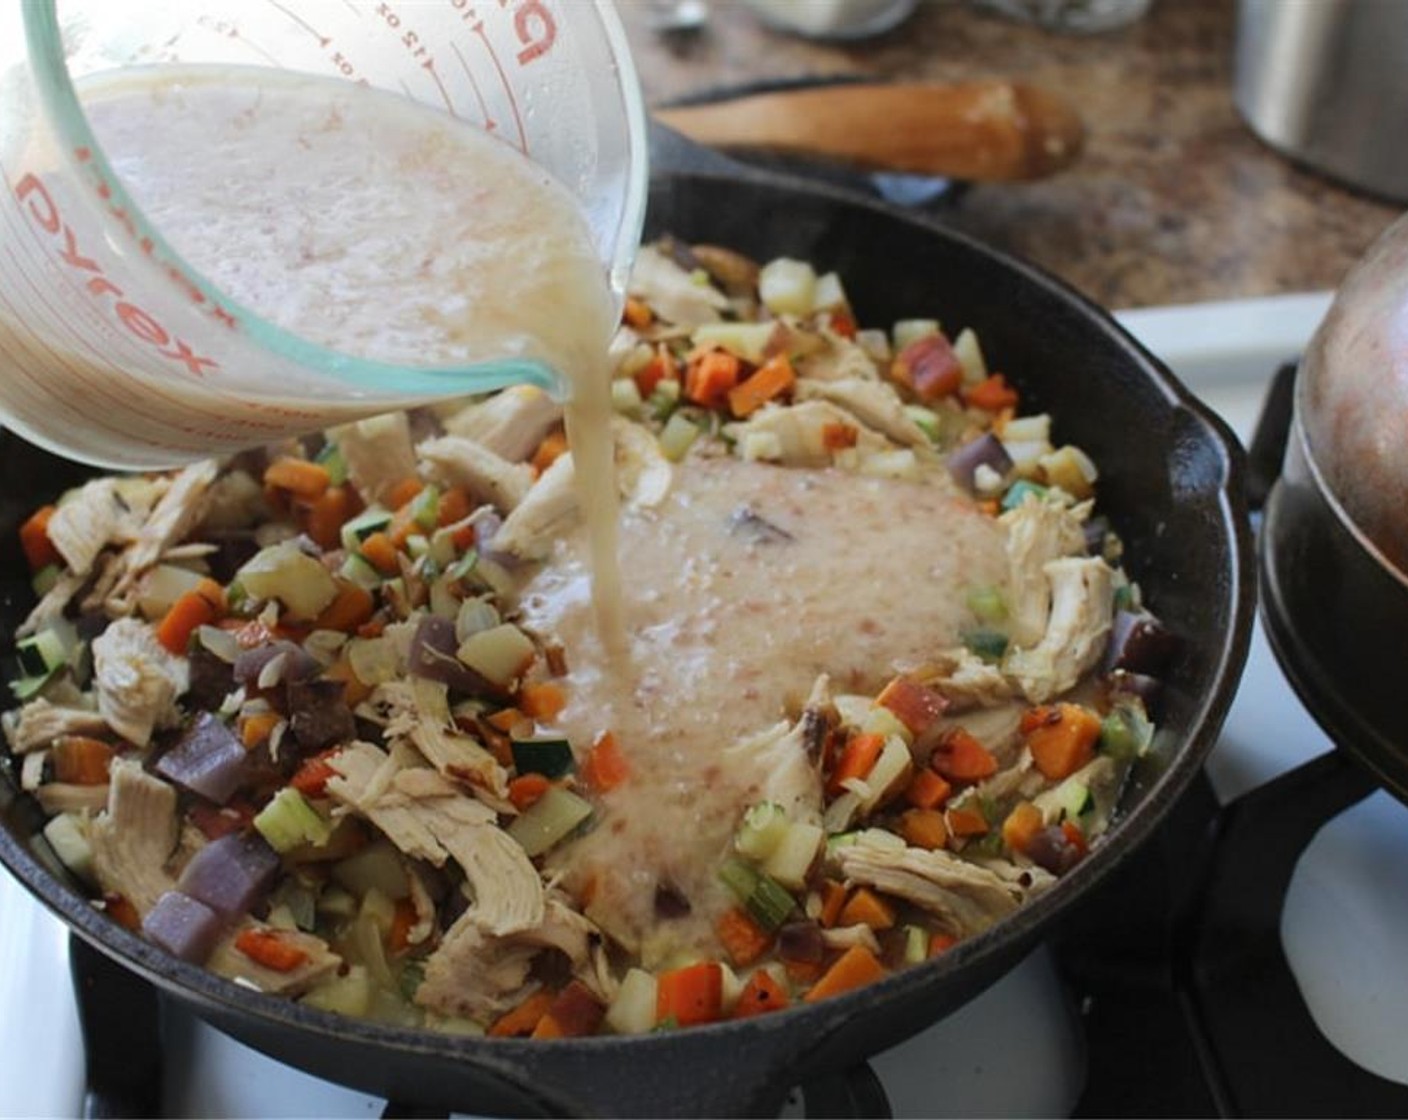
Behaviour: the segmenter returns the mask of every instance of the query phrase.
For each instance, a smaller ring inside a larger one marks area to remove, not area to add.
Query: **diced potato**
[[[1096,466],[1084,452],[1072,445],[1066,445],[1038,459],[1049,484],[1060,488],[1080,501],[1093,495],[1093,484],[1099,475]]]
[[[741,457],[747,460],[762,461],[779,461],[783,455],[781,441],[776,433],[768,431],[752,431],[746,433],[738,445]]]
[[[792,822],[771,854],[763,863],[763,871],[785,887],[795,891],[804,886],[807,874],[824,839],[824,833],[822,827],[802,822]]]
[[[722,322],[706,323],[697,328],[693,336],[694,346],[702,348],[719,347],[750,363],[761,364],[779,347],[786,332],[777,322]]]
[[[977,384],[988,377],[988,368],[976,334],[970,328],[965,328],[954,341],[953,346],[954,353],[963,369],[963,382],[968,385]]]
[[[863,714],[860,724],[861,732],[867,734],[876,734],[886,738],[897,736],[907,743],[913,738],[907,726],[888,707],[873,705],[866,699],[867,708]]]
[[[670,417],[660,435],[659,440],[662,454],[668,459],[676,462],[682,460],[701,433],[700,427],[679,412]]]
[[[1009,419],[997,434],[1006,442],[1034,441],[1049,444],[1051,429],[1051,416],[1045,413]]]
[[[860,458],[860,473],[868,476],[899,479],[916,479],[919,474],[919,462],[912,449],[906,448],[873,453]]]
[[[62,863],[77,876],[91,882],[94,875],[93,852],[87,836],[84,817],[76,813],[66,812],[53,817],[43,828],[44,836]]]
[[[302,1003],[315,1008],[357,1017],[365,1017],[370,1009],[373,991],[373,986],[367,969],[361,965],[351,965],[344,976],[335,974],[312,989],[302,999]]]
[[[812,301],[812,311],[829,311],[848,307],[849,302],[838,274],[832,270],[817,279]]]
[[[912,343],[934,334],[940,333],[940,323],[933,319],[910,319],[895,321],[892,330],[892,339],[894,352],[899,353]]]
[[[333,575],[316,559],[306,554],[292,541],[286,541],[263,549],[239,570],[236,579],[251,596],[260,599],[277,599],[294,618],[313,619],[331,603],[338,592]]]
[[[202,578],[200,573],[184,568],[161,563],[155,567],[143,578],[139,588],[137,601],[138,607],[144,617],[151,620],[162,618],[177,599],[187,592],[193,590]]]
[[[618,1034],[643,1034],[652,1031],[656,1025],[657,1005],[657,983],[654,975],[637,968],[633,968],[628,971],[619,988],[615,999],[607,1010],[605,1017],[606,1024]]]
[[[865,782],[870,792],[861,799],[861,810],[867,813],[878,807],[899,791],[907,781],[912,771],[913,764],[909,749],[904,740],[897,735],[888,737],[880,755]]]
[[[525,633],[516,626],[506,623],[470,635],[458,649],[458,656],[461,661],[496,686],[506,688],[519,678],[532,662],[536,652],[534,645]]]
[[[788,258],[778,258],[765,265],[759,273],[759,294],[765,306],[775,314],[807,315],[813,310],[817,278],[813,268],[809,263]]]

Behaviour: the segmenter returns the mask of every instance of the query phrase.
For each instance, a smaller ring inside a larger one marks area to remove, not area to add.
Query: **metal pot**
[[[809,1077],[846,1068],[916,1032],[961,1005],[1009,969],[1074,905],[1148,837],[1202,764],[1227,709],[1247,650],[1253,587],[1240,451],[1226,429],[1104,313],[1046,275],[940,227],[854,197],[701,158],[669,137],[657,137],[656,165],[674,165],[653,183],[649,229],[737,247],[758,257],[786,253],[841,271],[864,322],[943,311],[952,323],[974,326],[995,366],[1009,372],[1032,406],[1054,412],[1059,434],[1087,449],[1102,467],[1102,507],[1125,538],[1132,572],[1155,610],[1183,640],[1183,651],[1164,688],[1156,747],[1136,772],[1113,828],[1074,871],[1016,915],[941,956],[849,995],[769,1016],[676,1032],[544,1042],[472,1039],[349,1020],[243,989],[169,956],[100,916],[43,852],[38,811],[0,776],[0,860],[81,936],[233,1036],[293,1066],[379,1095],[484,1114],[775,1115],[788,1088]],[[13,528],[25,511],[76,478],[77,470],[9,436],[0,436],[0,633],[9,633],[30,596]]]
[[[1408,737],[1402,721],[1403,669],[1408,646],[1408,358],[1405,354],[1405,326],[1408,322],[1408,217],[1388,229],[1347,277],[1297,370],[1292,424],[1282,474],[1267,502],[1261,542],[1263,609],[1271,642],[1291,682],[1334,741],[1354,755],[1387,787],[1408,801]]]

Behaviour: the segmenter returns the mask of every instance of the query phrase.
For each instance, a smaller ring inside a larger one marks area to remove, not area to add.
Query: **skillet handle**
[[[154,986],[110,959],[81,938],[69,936],[70,971],[86,1053],[86,1085],[83,1116],[97,1120],[161,1115],[162,1073],[158,998]]]

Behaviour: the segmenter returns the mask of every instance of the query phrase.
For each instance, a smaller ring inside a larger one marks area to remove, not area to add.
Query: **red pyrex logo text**
[[[199,356],[183,341],[174,338],[147,312],[125,298],[122,290],[105,275],[101,265],[81,252],[73,228],[64,222],[56,204],[40,179],[31,173],[26,173],[15,188],[15,194],[36,224],[47,233],[63,239],[63,245],[58,254],[60,260],[74,270],[87,275],[84,287],[96,298],[111,297],[111,311],[123,326],[139,339],[154,346],[160,355],[182,362],[192,376],[203,377],[208,369],[220,368],[215,360]]]

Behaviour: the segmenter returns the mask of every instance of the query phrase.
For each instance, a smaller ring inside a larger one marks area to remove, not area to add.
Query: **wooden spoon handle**
[[[730,100],[657,110],[656,118],[699,143],[722,148],[757,149],[836,160],[870,170],[900,171],[974,181],[1025,180],[1043,177],[1068,165],[1080,151],[1085,130],[1071,105],[1058,94],[1019,82],[981,81],[949,84],[923,83],[849,84],[809,87],[748,95]]]

